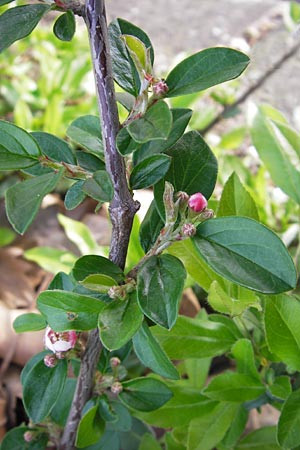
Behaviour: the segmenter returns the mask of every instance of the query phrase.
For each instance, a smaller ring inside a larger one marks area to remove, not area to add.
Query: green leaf
[[[140,446],[139,446],[138,450],[161,450],[161,446],[160,445],[157,441],[153,434],[147,433],[145,434],[144,434],[141,440]]]
[[[254,431],[245,436],[237,445],[234,450],[262,450],[260,449],[269,450],[282,450],[282,447],[278,445],[276,437],[276,426],[272,427],[264,427]]]
[[[116,142],[117,148],[120,154],[124,156],[132,153],[139,149],[142,146],[132,138],[128,131],[128,128],[124,127],[126,128],[121,128],[117,135]]]
[[[276,234],[261,224],[252,219],[241,217],[224,217],[205,221],[197,227],[197,234],[192,238],[201,256],[217,273],[234,282],[250,289],[265,293],[277,293],[292,289],[296,284],[296,274],[293,262],[286,248]]]
[[[136,97],[140,91],[141,84],[138,73],[133,60],[130,55],[122,38],[123,35],[130,35],[136,37],[144,44],[147,49],[150,48],[151,63],[153,64],[154,58],[154,54],[151,42],[149,38],[144,31],[129,22],[119,18],[117,18],[110,23],[108,29],[109,38],[112,57],[113,72],[115,81],[126,91],[130,93]]]
[[[75,391],[77,382],[76,378],[67,378],[65,383],[64,388],[60,396],[52,409],[50,417],[54,422],[62,427],[65,427],[68,417]]]
[[[144,255],[145,253],[142,248],[140,243],[139,238],[140,223],[138,215],[135,215],[131,232],[130,237],[127,253],[126,262],[126,271],[130,271],[140,260]]]
[[[97,327],[98,315],[103,309],[106,304],[92,297],[71,292],[56,290],[51,290],[49,291],[45,291],[40,294],[37,301],[38,308],[46,318],[51,328],[52,328],[56,331],[79,330],[89,330]]]
[[[260,381],[260,378],[255,362],[254,352],[251,341],[247,339],[239,339],[233,346],[231,350],[232,355],[236,361],[237,367],[237,372],[248,375]]]
[[[135,166],[130,176],[130,185],[132,189],[140,189],[147,188],[153,185],[159,181],[164,177],[170,167],[171,159],[169,156],[163,155],[154,155],[144,159],[142,162]]]
[[[89,153],[83,149],[79,149],[81,150],[76,150],[76,156],[78,165],[84,169],[93,173],[96,171],[101,170],[105,170],[105,163],[103,159],[102,160],[100,156],[95,156],[94,154],[90,153]]]
[[[294,370],[300,370],[300,332],[298,319],[300,312],[300,302],[294,297],[286,295],[265,297],[265,308],[264,321],[267,343],[270,351],[280,357],[282,361]]]
[[[215,48],[209,48],[199,52],[185,59],[174,68],[167,77],[166,82],[169,88],[167,95],[169,97],[179,96],[201,91],[210,87],[238,77],[245,69],[249,63],[249,57],[238,51],[229,48],[217,47]]]
[[[198,320],[185,317],[179,316],[174,327],[169,331],[157,326],[151,329],[154,336],[158,341],[171,359],[200,358],[210,357],[220,355],[230,349],[236,340],[236,338],[228,327],[221,323],[217,323],[206,320]]]
[[[170,110],[167,104],[162,100],[160,100],[152,105],[146,112],[144,116],[131,122],[127,127],[128,132],[133,139],[138,143],[145,143],[149,141],[156,140],[160,140],[167,139],[170,133],[172,125],[172,115]]]
[[[63,162],[76,165],[77,163],[76,159],[72,150],[68,144],[63,140],[49,133],[41,132],[33,132],[31,134],[39,145],[41,149],[43,154],[47,156],[49,159],[60,163]],[[43,170],[51,171],[51,169],[44,167]],[[31,172],[37,168],[34,167],[31,171]]]
[[[158,324],[169,329],[173,326],[177,319],[179,302],[181,298],[182,293],[186,276],[186,272],[183,265],[179,259],[170,255],[162,255],[160,256],[152,256],[146,260],[138,272],[137,279],[137,289],[138,301],[141,308],[145,315]]]
[[[136,354],[140,360],[144,365],[152,370],[156,373],[164,377],[172,379],[179,379],[179,375],[176,369],[160,346],[156,339],[153,336],[145,321],[142,325],[138,331],[133,338],[133,344],[134,350]]]
[[[220,403],[211,411],[198,418],[193,419],[189,425],[188,432],[188,444],[187,446],[188,450],[210,450],[216,446],[221,441],[229,427],[238,409],[238,405],[231,403]]]
[[[202,358],[200,359],[193,358],[189,359],[185,359],[183,366],[182,373],[187,374],[189,386],[198,389],[202,389],[206,383],[207,378],[209,374],[212,358]]]
[[[141,325],[143,319],[143,315],[139,308],[134,294],[132,294],[128,300],[115,300],[105,306],[100,314],[99,319],[100,338],[106,348],[110,350],[115,350],[120,348],[128,342],[135,334]]]
[[[68,11],[60,16],[59,16],[54,25],[53,30],[54,33],[57,38],[63,41],[71,41],[75,33],[76,29],[76,24],[75,17],[73,11],[69,10]]]
[[[94,173],[92,178],[87,179],[82,186],[82,190],[88,195],[98,201],[103,202],[109,202],[112,200],[114,192],[112,182],[108,173],[104,170],[99,170]]]
[[[117,431],[122,432],[128,432],[133,429],[132,428],[133,423],[131,414],[130,413],[128,409],[119,401],[110,401],[110,402],[109,406],[115,415],[115,419],[110,423],[111,428],[112,428]]]
[[[36,4],[34,5],[29,5],[19,6],[6,10],[0,17],[1,40],[0,47],[0,53],[16,41],[25,37],[30,34],[37,25],[45,13],[50,10],[51,6],[40,4]]]
[[[32,137],[31,135],[24,130],[8,122],[0,121],[0,170],[17,170],[32,166],[38,163],[38,160],[41,155],[41,151],[36,141]]]
[[[139,233],[140,241],[142,247],[145,252],[149,251],[155,242],[158,236],[161,229],[163,228],[164,224],[159,214],[155,205],[155,201],[152,201],[148,210],[141,224]]]
[[[84,180],[80,180],[76,182],[67,190],[64,200],[64,204],[67,210],[72,210],[74,209],[81,204],[86,197],[86,194],[83,192],[82,187],[84,183]]]
[[[76,143],[84,148],[89,152],[101,158],[104,158],[104,153],[102,139],[102,134],[99,117],[91,115],[88,115],[77,118],[75,121],[74,120],[68,128],[66,133],[69,138]]]
[[[78,259],[75,264],[73,270],[73,274],[74,278],[78,281],[83,281],[87,276],[100,273],[111,277],[115,279],[117,284],[121,283],[124,279],[125,276],[122,270],[115,264],[108,259],[102,256],[92,255],[87,255],[89,256],[84,256]]]
[[[211,196],[215,186],[217,174],[217,162],[215,157],[208,146],[199,134],[195,130],[185,134],[166,154],[172,157],[170,168],[163,180],[156,184],[154,188],[154,193],[157,206],[162,217],[164,216],[163,195],[166,180],[174,186],[174,192],[184,191],[190,195],[200,191],[207,199]]]
[[[140,76],[140,77],[143,76],[143,71],[147,71],[147,50],[145,45],[141,40],[134,36],[123,34],[122,37],[126,45],[126,46]]]
[[[97,443],[103,434],[105,429],[105,422],[100,415],[99,412],[98,404],[89,409],[83,416],[80,421],[77,431],[76,440],[75,444],[77,448],[85,448],[90,445]]]
[[[0,6],[2,6],[12,2],[13,1],[15,0],[0,0]]]
[[[219,312],[233,316],[238,316],[251,306],[261,309],[259,298],[255,294],[254,292],[244,288],[228,283],[227,284],[233,288],[238,288],[231,290],[237,295],[229,295],[220,285],[217,281],[213,281],[209,289],[209,293],[208,298],[209,303],[215,311]]]
[[[156,379],[148,378],[137,378],[122,383],[123,391],[119,395],[122,402],[129,407],[139,411],[151,411],[157,409],[170,400],[173,394],[171,390],[162,382]]]
[[[61,214],[58,214],[58,220],[60,224],[63,228],[69,240],[75,244],[79,250],[81,254],[91,254],[99,252],[99,247],[92,234],[89,228],[83,223],[79,221],[71,219]]]
[[[241,146],[242,143],[245,137],[246,132],[246,128],[244,125],[243,127],[239,127],[229,131],[222,135],[221,141],[217,146],[223,149],[230,150],[236,149]]]
[[[47,445],[48,439],[49,439],[48,434],[40,433],[40,430],[37,430],[23,426],[14,428],[7,432],[4,437],[1,444],[1,450],[45,450]],[[34,440],[30,442],[25,442],[24,438],[24,434],[29,431],[32,432],[36,432]]]
[[[290,395],[292,390],[291,385],[291,380],[289,376],[287,375],[283,375],[275,378],[273,385],[269,385],[269,390],[274,397],[284,400]]]
[[[185,380],[167,383],[173,395],[171,399],[163,406],[158,410],[148,413],[139,413],[138,416],[145,422],[158,427],[169,428],[173,428],[183,426],[188,426],[192,419],[196,418],[213,410],[217,403],[200,394],[199,389],[190,388],[186,384]]]
[[[16,237],[16,235],[11,229],[4,227],[0,227],[0,247],[2,247],[8,245],[13,242]]]
[[[290,394],[283,406],[279,420],[278,425],[277,438],[280,445],[284,448],[292,448],[297,447],[300,443],[300,437],[297,431],[299,429],[300,421],[300,390],[298,389]]]
[[[217,217],[230,216],[242,216],[252,218],[259,221],[258,211],[255,203],[253,199],[246,189],[242,184],[239,178],[234,171],[228,179],[223,189],[222,195],[219,204],[217,212]]]
[[[25,251],[24,254],[25,258],[36,263],[45,270],[52,273],[56,274],[58,271],[62,271],[68,273],[70,272],[77,258],[75,255],[69,252],[51,247],[34,247]]]
[[[28,374],[25,380],[23,388],[23,400],[26,411],[31,420],[35,423],[38,423],[44,420],[50,413],[56,402],[60,396],[64,387],[67,374],[67,360],[60,360],[54,368],[47,367],[42,360],[35,365]]]
[[[150,141],[142,145],[134,155],[133,157],[135,166],[139,163],[144,159],[159,153],[163,153],[175,144],[179,139],[182,135],[188,124],[190,120],[193,112],[189,109],[183,108],[176,108],[170,110],[172,114],[172,127],[168,137],[166,140],[156,140]]]
[[[87,276],[85,279],[80,282],[85,288],[99,292],[107,292],[109,288],[115,285],[116,285],[116,283],[114,279],[106,275],[100,274],[94,274]]]
[[[28,314],[23,314],[19,316],[14,320],[13,325],[14,329],[16,333],[21,333],[31,331],[36,331],[41,330],[45,328],[47,324],[43,316],[35,313],[26,313]]]
[[[274,183],[299,204],[300,204],[300,193],[299,189],[300,179],[300,172],[295,168],[295,164],[291,157],[284,146],[283,142],[277,136],[275,131],[274,124],[265,112],[263,108],[259,108],[254,117],[251,126],[251,137],[261,159],[269,172]],[[295,151],[294,157],[297,155]]]
[[[249,414],[243,404],[237,407],[238,408],[234,417],[231,422],[230,428],[228,429],[226,434],[222,442],[226,449],[235,447],[236,444],[243,432],[247,424]]]
[[[6,194],[6,206],[7,216],[12,226],[18,233],[23,234],[31,224],[37,213],[45,195],[51,192],[57,184],[62,176],[62,171],[54,172],[30,179],[14,185],[7,189]]]
[[[49,350],[45,350],[41,352],[38,352],[40,353],[34,355],[33,357],[28,360],[21,372],[20,380],[22,385],[23,386],[24,386],[26,379],[32,368],[40,362],[44,360],[44,358],[48,353],[49,355]]]
[[[221,401],[236,402],[240,403],[246,401],[254,400],[265,392],[265,388],[260,381],[248,375],[227,371],[215,377],[202,392],[213,400]]]

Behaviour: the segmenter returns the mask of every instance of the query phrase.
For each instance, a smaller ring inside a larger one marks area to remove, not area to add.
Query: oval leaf
[[[96,200],[100,202],[109,202],[112,200],[114,191],[113,187],[112,182],[108,173],[104,170],[99,170],[93,174],[93,177],[88,179],[84,182],[82,186],[82,190],[88,195]]]
[[[147,188],[155,184],[163,178],[167,172],[170,166],[171,158],[165,155],[155,155],[145,159],[140,163],[134,167],[130,177],[130,185],[132,189],[140,189]]]
[[[18,233],[23,234],[33,221],[37,213],[45,195],[51,192],[56,186],[62,176],[62,171],[57,172],[53,172],[30,179],[14,185],[7,189],[6,194],[6,206],[7,216],[12,226]]]
[[[100,273],[111,277],[115,280],[117,284],[123,281],[125,276],[122,270],[116,265],[108,259],[102,256],[94,255],[88,255],[82,257],[77,260],[75,264],[72,272],[74,277],[77,281],[83,281],[87,276]]]
[[[69,10],[68,11],[60,16],[59,16],[54,25],[53,30],[54,33],[57,38],[63,41],[71,41],[75,33],[76,28],[76,24],[75,17],[73,11]]]
[[[24,439],[24,434],[29,431],[34,433],[35,429],[29,428],[23,426],[21,427],[14,428],[7,432],[4,437],[1,443],[1,450],[42,450],[46,449],[47,443],[49,439],[48,434],[41,433],[38,429],[33,442],[26,443]]]
[[[74,120],[68,128],[66,133],[68,137],[91,153],[97,156],[104,158],[104,153],[102,139],[102,134],[99,117],[91,115],[88,115],[77,118],[75,121]]]
[[[300,421],[300,390],[298,389],[290,394],[283,406],[279,420],[278,424],[278,428],[277,435],[278,441],[282,448],[292,448],[296,447],[300,445],[300,435],[295,431],[298,429]]]
[[[0,121],[0,170],[14,170],[23,169],[34,165],[38,163],[38,159],[41,155],[41,151],[36,141],[24,130],[8,122]]]
[[[151,411],[157,409],[170,400],[172,396],[172,392],[165,384],[158,380],[149,378],[139,378],[131,380],[122,383],[123,391],[119,395],[122,402],[129,407],[141,411]]]
[[[204,394],[213,400],[221,401],[236,402],[241,403],[241,402],[253,400],[262,395],[265,391],[264,385],[258,380],[248,375],[228,371],[215,377],[203,391]]]
[[[179,259],[170,255],[162,255],[160,256],[152,256],[143,264],[138,273],[137,278],[137,289],[138,301],[141,308],[145,315],[158,324],[169,329],[173,326],[177,319],[179,302],[181,298],[182,293],[186,276],[186,272],[183,265]]]
[[[293,289],[296,284],[296,271],[292,260],[284,245],[277,235],[263,225],[249,218],[237,217],[224,217],[206,221],[198,226],[196,235],[192,238],[203,259],[219,274],[236,283],[251,289],[264,293],[277,293]]]
[[[134,350],[136,354],[140,360],[144,365],[160,375],[167,378],[174,379],[180,379],[179,375],[176,369],[160,346],[157,340],[153,336],[145,321],[142,325],[138,331],[133,338],[133,342]]]
[[[97,443],[103,434],[105,429],[105,422],[102,418],[99,413],[99,409],[98,405],[95,405],[86,412],[81,419],[77,430],[76,443],[75,443],[77,448],[86,448],[86,447]]]
[[[214,189],[216,181],[218,168],[216,159],[214,155],[199,133],[192,131],[183,136],[166,154],[172,157],[170,167],[164,179],[155,185],[154,192],[157,207],[162,217],[164,217],[163,196],[166,181],[170,182],[174,188],[174,192],[184,191],[190,195],[200,191],[208,200]]]
[[[46,12],[50,10],[51,6],[40,4],[31,5],[19,6],[6,10],[0,17],[1,40],[0,45],[0,53],[2,51],[16,41],[23,38],[31,33]]]
[[[41,330],[45,328],[47,324],[43,316],[38,314],[32,313],[26,313],[28,314],[23,314],[19,316],[14,320],[13,325],[14,329],[16,333],[21,333],[31,331],[37,331]]]
[[[141,325],[143,319],[143,315],[136,301],[135,295],[131,295],[129,299],[125,301],[115,300],[113,301],[104,308],[99,316],[99,320],[100,338],[106,348],[110,350],[117,350],[128,342],[135,334]]]
[[[199,52],[187,58],[180,63],[171,71],[166,80],[169,89],[166,95],[169,97],[179,96],[201,91],[210,87],[238,77],[245,69],[249,63],[249,59],[247,55],[233,49],[222,47],[209,48]]]
[[[23,399],[25,408],[28,415],[34,423],[38,423],[44,420],[50,413],[56,402],[63,390],[67,374],[67,360],[60,360],[54,368],[50,368],[46,366],[43,360],[42,360],[33,367],[25,379],[23,390]]]
[[[144,143],[153,140],[158,140],[167,139],[171,130],[172,124],[172,115],[168,105],[162,100],[155,103],[147,110],[144,116],[131,122],[127,128],[128,132],[133,139],[138,143]]]

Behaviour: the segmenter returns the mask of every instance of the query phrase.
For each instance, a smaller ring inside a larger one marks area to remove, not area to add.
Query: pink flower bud
[[[46,347],[51,351],[56,354],[57,353],[65,352],[71,349],[75,346],[77,339],[77,334],[75,331],[57,332],[53,331],[48,325],[45,332],[45,337],[44,342]]]
[[[55,367],[57,363],[57,359],[55,355],[51,354],[46,354],[44,358],[44,363],[47,367],[51,368]]]
[[[156,97],[160,97],[167,93],[168,89],[169,89],[165,81],[164,80],[160,80],[154,84],[153,85],[153,93]]]
[[[31,431],[26,431],[23,436],[24,440],[24,441],[28,443],[33,441],[35,436],[34,437],[34,433]]]
[[[188,203],[188,205],[193,212],[199,213],[203,211],[207,206],[207,204],[208,204],[206,199],[202,193],[198,192],[190,196]]]
[[[110,364],[111,368],[113,368],[118,367],[121,363],[120,359],[117,357],[112,357],[110,360]]]
[[[119,382],[114,382],[111,387],[111,392],[116,395],[120,394],[122,392],[123,388],[122,384]]]

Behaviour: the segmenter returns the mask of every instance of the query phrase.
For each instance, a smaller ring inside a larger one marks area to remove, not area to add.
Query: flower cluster
[[[50,367],[54,367],[57,363],[57,359],[63,359],[67,356],[67,352],[75,347],[77,340],[78,336],[75,331],[56,332],[49,326],[47,326],[45,333],[44,343],[46,348],[54,353],[45,356],[44,361],[46,366]]]

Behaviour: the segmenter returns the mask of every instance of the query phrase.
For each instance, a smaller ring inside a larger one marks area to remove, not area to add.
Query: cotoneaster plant
[[[249,57],[231,48],[217,47],[203,50],[187,58],[170,71],[163,81],[153,72],[154,50],[147,33],[123,19],[115,19],[107,28],[104,0],[71,1],[58,0],[54,3],[28,4],[6,8],[0,17],[1,51],[31,32],[46,13],[59,13],[53,29],[59,39],[70,41],[75,31],[75,15],[82,17],[88,30],[100,117],[89,115],[76,118],[66,131],[69,141],[45,132],[28,132],[6,121],[0,122],[0,170],[21,170],[25,179],[6,190],[6,214],[15,231],[24,234],[32,222],[44,198],[64,177],[72,182],[64,198],[66,209],[74,209],[89,195],[100,204],[108,202],[112,233],[109,258],[97,255],[84,255],[77,260],[70,274],[58,273],[45,291],[38,296],[37,304],[40,314],[25,314],[13,323],[17,332],[45,329],[45,351],[33,357],[22,371],[23,399],[29,422],[9,431],[3,439],[1,450],[16,449],[140,449],[193,450],[243,448],[293,448],[300,445],[300,438],[293,428],[300,414],[299,400],[300,340],[298,321],[300,305],[297,297],[283,293],[296,287],[297,275],[289,253],[277,235],[259,223],[255,203],[235,174],[226,183],[215,213],[208,203],[216,185],[218,167],[216,157],[197,131],[185,132],[192,114],[190,109],[169,108],[167,99],[200,91],[239,76],[247,68]],[[140,205],[134,198],[135,190],[153,187],[154,199],[140,227],[141,256],[129,272],[124,270],[134,217]],[[177,315],[187,274],[208,293],[208,303],[217,312],[209,315],[203,311],[194,319]],[[269,403],[282,412],[277,426],[263,428],[241,439],[250,411]],[[206,381],[212,358],[225,354],[231,369]],[[119,124],[117,100],[129,111],[125,123]],[[114,81],[125,91],[115,96]],[[132,370],[133,357],[140,361],[139,369]],[[155,437],[154,427],[167,430]]]

